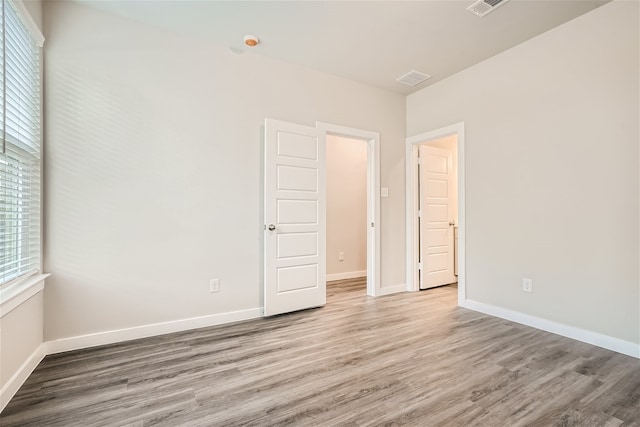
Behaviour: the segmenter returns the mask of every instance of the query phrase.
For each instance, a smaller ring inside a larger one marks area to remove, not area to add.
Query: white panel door
[[[265,231],[264,314],[268,316],[325,305],[326,301],[326,264],[325,243],[326,221],[326,172],[324,140],[315,128],[269,119],[265,119]]]
[[[420,289],[425,289],[457,282],[454,272],[454,262],[453,229],[454,221],[453,198],[455,193],[452,168],[453,164],[453,153],[449,150],[422,145],[419,147],[420,195]]]

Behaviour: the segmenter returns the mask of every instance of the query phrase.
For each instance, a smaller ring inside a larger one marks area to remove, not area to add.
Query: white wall
[[[265,117],[312,125],[319,121],[381,132],[381,182],[395,197],[382,201],[382,287],[404,283],[403,257],[403,146],[406,104],[402,96],[315,71],[248,53],[239,55],[222,46],[165,32],[66,1],[50,1],[45,4],[46,84],[46,268],[52,275],[47,284],[45,303],[45,339],[50,340],[262,307],[262,126]],[[220,277],[220,294],[208,293],[208,280]]]
[[[42,0],[17,0],[22,1],[34,22],[42,32]]]
[[[461,121],[465,121],[466,207],[466,298],[634,343],[640,343],[639,274],[639,66],[638,2],[615,1],[412,95],[407,99],[407,135],[412,136]],[[521,291],[522,276],[533,278],[533,294]]]
[[[43,293],[39,292],[11,311],[0,318],[0,390],[13,386],[10,381],[14,375],[20,372],[22,365],[36,352],[43,342]],[[6,403],[6,395],[2,392],[2,404]]]
[[[367,267],[367,141],[352,139],[329,135],[327,139],[326,155],[327,169],[327,280],[338,278],[349,275],[353,277],[365,276]],[[339,261],[339,252],[344,252],[344,261]]]

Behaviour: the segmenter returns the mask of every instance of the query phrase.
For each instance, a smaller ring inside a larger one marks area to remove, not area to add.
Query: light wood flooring
[[[279,425],[314,426],[640,426],[640,360],[479,313],[456,307],[456,288],[451,286],[376,298],[366,297],[364,280],[346,280],[328,285],[328,304],[323,308],[60,354],[47,356],[0,415],[0,426],[270,426]]]

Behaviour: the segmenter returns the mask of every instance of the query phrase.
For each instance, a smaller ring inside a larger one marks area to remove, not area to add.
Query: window
[[[41,236],[40,230],[41,218],[40,212],[41,162],[41,94],[40,49],[43,39],[23,5],[9,0],[1,0],[0,60],[0,164],[0,286],[14,283],[21,278],[38,272],[40,268]]]

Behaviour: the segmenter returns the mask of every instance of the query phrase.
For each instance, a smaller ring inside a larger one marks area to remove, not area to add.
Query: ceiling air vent
[[[396,79],[396,81],[410,86],[415,86],[426,80],[430,78],[431,76],[420,72],[415,70],[413,70]]]
[[[489,13],[496,9],[500,6],[507,2],[509,0],[478,0],[466,9],[476,15],[480,17],[484,16]]]

